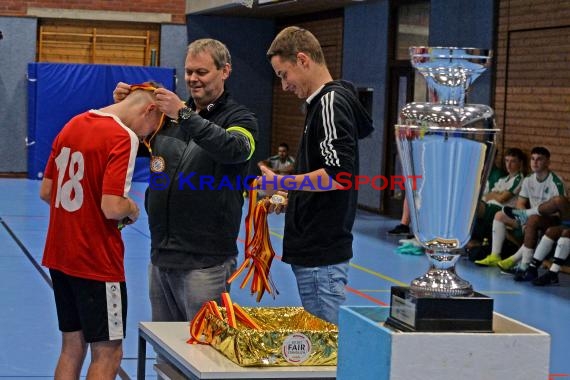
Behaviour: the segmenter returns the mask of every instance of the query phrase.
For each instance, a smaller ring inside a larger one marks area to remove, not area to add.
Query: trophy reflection
[[[406,181],[406,197],[410,211],[411,225],[415,236],[425,249],[429,264],[428,272],[413,280],[409,287],[392,287],[391,308],[387,324],[405,331],[492,331],[492,299],[474,291],[471,284],[456,274],[455,266],[460,256],[459,250],[469,241],[478,202],[484,189],[489,170],[493,163],[496,132],[492,110],[489,106],[478,104],[465,104],[465,94],[470,84],[490,65],[491,51],[471,48],[439,47],[411,47],[410,53],[413,66],[423,75],[427,82],[429,102],[415,102],[405,105],[400,112],[401,124],[395,126],[395,135],[399,154],[405,176],[417,178],[416,182]]]

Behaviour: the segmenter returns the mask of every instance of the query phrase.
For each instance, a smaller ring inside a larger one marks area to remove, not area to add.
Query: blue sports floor
[[[38,196],[40,182],[23,179],[0,179],[0,325],[0,379],[45,379],[52,378],[60,347],[60,334],[57,328],[56,312],[46,270],[40,265],[48,221],[48,206],[41,201]],[[510,276],[502,274],[495,268],[480,268],[465,260],[461,260],[458,266],[459,274],[470,281],[476,290],[493,297],[496,311],[545,331],[551,334],[550,380],[570,378],[570,275],[561,274],[561,285],[539,288],[527,283],[515,283]],[[355,257],[351,263],[347,305],[386,305],[389,301],[389,290],[392,285],[405,285],[427,270],[427,259],[423,256],[400,255],[394,251],[398,243],[396,238],[387,236],[386,232],[396,224],[397,220],[359,211],[355,225]],[[122,230],[126,248],[125,261],[129,301],[127,331],[120,377],[124,379],[135,379],[137,352],[137,323],[150,320],[150,310],[147,295],[147,267],[149,259],[149,236],[146,215],[142,215],[137,223]],[[276,260],[272,267],[273,277],[280,293],[275,300],[266,294],[260,304],[265,306],[300,305],[292,273],[288,265]],[[284,220],[282,215],[270,215],[270,224],[274,248],[280,256]],[[232,289],[232,300],[243,306],[256,306],[255,300],[248,289],[239,289],[240,277]],[[141,206],[146,183],[135,183],[131,195]],[[152,362],[151,358],[147,362],[147,374],[152,374]],[[243,248],[243,230],[238,243]],[[483,371],[486,363],[480,363]],[[70,241],[61,244],[74,244]]]

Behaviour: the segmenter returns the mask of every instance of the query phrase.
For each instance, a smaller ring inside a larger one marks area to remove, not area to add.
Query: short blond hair
[[[269,60],[274,56],[278,56],[285,61],[289,61],[295,63],[297,59],[297,53],[302,52],[308,55],[316,64],[326,65],[323,50],[317,38],[308,30],[295,26],[291,26],[285,28],[276,36],[268,50],[266,55]]]
[[[218,70],[222,69],[226,64],[231,64],[231,56],[225,44],[217,40],[208,38],[196,40],[190,43],[187,50],[189,54],[194,55],[204,52],[210,53],[215,65]]]

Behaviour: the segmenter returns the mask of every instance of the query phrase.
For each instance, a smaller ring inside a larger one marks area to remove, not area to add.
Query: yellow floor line
[[[279,238],[283,239],[283,235],[281,234],[279,234],[270,230],[270,234]]]
[[[350,266],[360,270],[367,273],[375,276],[393,283],[400,286],[405,286],[409,285],[409,284],[402,282],[390,277],[374,271],[356,264],[350,262]]]

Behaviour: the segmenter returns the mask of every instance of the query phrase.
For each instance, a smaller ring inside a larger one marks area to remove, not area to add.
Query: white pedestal
[[[497,313],[493,314],[493,333],[467,333],[447,332],[443,333],[405,332],[396,331],[383,324],[389,314],[389,307],[341,307],[339,319],[339,344],[337,374],[337,380],[504,380],[508,379],[525,380],[548,380],[549,369],[550,336],[544,332]]]

